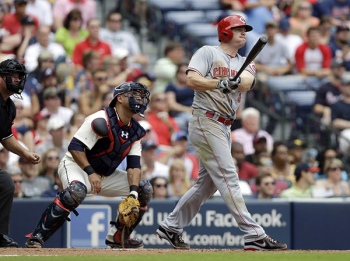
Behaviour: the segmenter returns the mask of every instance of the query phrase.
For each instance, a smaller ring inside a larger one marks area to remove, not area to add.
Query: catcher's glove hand
[[[140,204],[138,200],[131,196],[128,196],[125,200],[120,203],[118,208],[119,214],[119,222],[127,227],[130,227],[135,224],[137,219],[138,219],[139,214],[139,210]]]
[[[220,80],[217,82],[216,89],[219,89],[222,93],[226,94],[231,92],[232,91],[237,89],[241,84],[241,79],[239,76],[234,82],[233,78],[235,77],[229,77],[229,79],[227,80]]]

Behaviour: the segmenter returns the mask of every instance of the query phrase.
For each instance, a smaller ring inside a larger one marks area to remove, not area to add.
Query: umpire
[[[13,59],[9,59],[0,63],[0,121],[1,119],[0,128],[0,141],[4,148],[24,158],[28,161],[34,164],[38,164],[41,160],[41,158],[38,154],[27,151],[21,146],[13,135],[11,129],[13,123],[16,116],[16,109],[14,104],[10,97],[12,95],[17,98],[22,99],[20,94],[23,91],[26,80],[27,73],[24,65]],[[18,244],[8,237],[13,197],[15,186],[14,188],[14,183],[10,175],[6,170],[0,169],[0,247],[18,247]]]

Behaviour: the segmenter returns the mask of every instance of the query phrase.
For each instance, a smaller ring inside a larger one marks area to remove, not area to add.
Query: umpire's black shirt
[[[7,139],[13,135],[11,129],[14,120],[16,116],[16,108],[14,103],[11,99],[10,97],[5,101],[0,92],[0,141],[3,140]]]

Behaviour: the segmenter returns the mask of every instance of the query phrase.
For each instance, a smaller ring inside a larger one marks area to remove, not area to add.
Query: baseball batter
[[[141,178],[140,162],[141,150],[141,140],[147,133],[132,116],[136,113],[142,116],[149,102],[149,92],[146,86],[139,83],[127,82],[115,88],[114,97],[109,106],[87,117],[82,125],[72,139],[65,157],[61,160],[58,171],[64,190],[60,192],[44,212],[34,230],[30,235],[25,245],[29,248],[39,248],[66,222],[71,211],[78,216],[76,209],[83,201],[87,194],[97,194],[109,197],[128,196],[119,206],[119,216],[109,231],[105,243],[112,248],[140,248],[144,246],[142,240],[130,238],[130,234],[139,223],[145,213],[153,192],[151,185]],[[125,157],[127,158],[127,172],[116,169]],[[131,222],[125,222],[131,215],[135,217]],[[125,217],[120,212],[122,204]],[[122,241],[123,226],[125,228],[124,237]],[[134,211],[138,212],[135,216],[130,214]]]
[[[285,250],[287,245],[274,240],[267,236],[262,227],[253,220],[245,205],[238,183],[239,178],[231,154],[231,140],[230,129],[232,122],[235,118],[235,113],[241,101],[241,94],[252,89],[255,84],[255,66],[253,62],[246,68],[237,80],[233,82],[233,77],[241,67],[246,59],[237,54],[238,49],[244,46],[246,39],[246,32],[251,31],[252,27],[246,24],[244,18],[238,15],[231,15],[222,19],[218,25],[218,35],[221,46],[204,46],[195,53],[190,62],[187,72],[187,86],[195,90],[195,95],[193,105],[194,112],[189,125],[189,137],[199,158],[199,176],[195,184],[180,200],[174,210],[160,225],[157,231],[159,237],[167,240],[175,249],[190,249],[189,245],[183,241],[181,234],[184,227],[188,226],[203,204],[218,190],[227,206],[239,225],[240,230],[244,233],[245,245],[244,250]]]

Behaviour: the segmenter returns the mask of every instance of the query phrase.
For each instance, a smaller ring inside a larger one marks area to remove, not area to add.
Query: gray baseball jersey
[[[191,221],[198,212],[201,206],[218,190],[233,216],[236,220],[239,227],[244,233],[245,242],[251,242],[267,237],[262,227],[253,220],[245,205],[238,182],[239,178],[231,154],[231,133],[230,126],[218,121],[214,118],[207,117],[206,112],[212,112],[228,119],[234,118],[241,99],[241,93],[237,90],[227,94],[220,93],[220,90],[208,90],[206,91],[195,91],[195,96],[193,104],[194,112],[189,124],[189,138],[199,158],[199,171],[198,178],[195,185],[181,198],[173,212],[160,224],[164,229],[174,233],[182,233],[184,227],[188,226]],[[197,51],[192,58],[190,63],[188,69],[196,72],[203,77],[210,79],[225,79],[236,74],[246,59],[238,55],[232,57],[224,52],[220,47],[210,46],[204,46]],[[255,65],[252,63],[245,69],[255,76]]]
[[[232,57],[224,52],[219,46],[204,46],[197,51],[193,56],[188,67],[187,71],[192,70],[204,77],[208,79],[226,79],[231,76],[234,76],[244,63],[246,59],[238,54],[234,57]],[[220,90],[208,90],[206,91],[195,91],[194,101],[192,105],[194,109],[200,109],[206,111],[215,111],[224,117],[230,119],[235,119],[235,112],[238,108],[241,100],[241,93],[237,90],[227,94],[223,94]],[[249,71],[252,75],[256,76],[256,71],[254,62],[251,62],[245,70]]]

